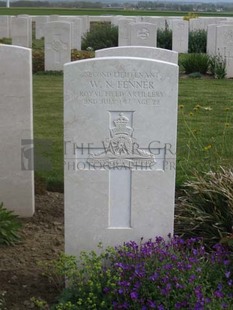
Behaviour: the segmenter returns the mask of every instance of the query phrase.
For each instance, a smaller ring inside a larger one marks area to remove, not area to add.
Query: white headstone
[[[126,46],[130,45],[130,35],[129,24],[137,20],[136,19],[136,18],[131,17],[133,18],[122,18],[118,20],[118,46]]]
[[[198,18],[190,19],[189,24],[190,22],[190,31],[205,30],[207,31],[208,25],[213,24],[217,24],[221,22],[222,21],[226,20],[226,18],[217,17],[200,17]]]
[[[83,250],[95,250],[98,243],[102,242],[104,246],[121,244],[126,241],[134,240],[139,242],[141,237],[148,239],[159,235],[164,237],[173,232],[175,177],[175,162],[177,115],[178,77],[178,66],[174,64],[150,59],[123,57],[106,57],[69,63],[64,66],[64,96],[65,100],[64,109],[65,165],[65,248],[67,253],[77,255]]]
[[[35,37],[36,39],[40,39],[45,36],[45,30],[44,32],[45,25],[48,21],[49,23],[49,16],[36,16],[35,18],[34,16],[35,26]]]
[[[208,25],[207,32],[207,54],[212,56],[216,55],[216,37],[217,25],[215,24],[211,24],[213,25]]]
[[[74,49],[81,50],[81,45],[82,27],[82,21],[80,18],[69,16],[70,17],[65,16],[61,16],[60,18],[59,16],[59,21],[71,22],[71,48]]]
[[[107,22],[111,23],[112,21],[113,16],[89,16],[89,21],[90,23],[95,22]]]
[[[165,21],[165,25],[167,25],[168,29],[172,30],[173,22],[175,20],[183,21],[183,17],[176,16],[176,17],[169,16],[167,17],[166,17]]]
[[[59,20],[60,15],[52,14],[54,15],[50,15],[49,18],[49,22],[54,22]]]
[[[178,65],[178,53],[174,51],[169,50],[160,48],[149,47],[137,46],[126,46],[124,47],[116,47],[98,50],[95,51],[95,57],[112,57],[116,56],[135,57],[148,58],[158,60],[160,60],[173,63]]]
[[[157,29],[155,25],[150,23],[131,23],[129,24],[130,38],[130,45],[141,46],[145,46],[156,47],[157,43]]]
[[[11,29],[12,45],[14,45],[26,47],[31,47],[32,45],[32,21],[30,17],[11,17]]]
[[[189,29],[189,25],[188,21],[180,20],[174,20],[172,26],[172,50],[173,50],[179,53],[187,53],[188,51],[188,47]]]
[[[34,211],[34,184],[33,161],[33,133],[32,122],[33,118],[32,109],[32,73],[31,50],[26,48],[7,45],[0,45],[0,134],[1,138],[0,159],[0,201],[3,202],[5,207],[15,212],[22,217],[28,217],[33,215]]]
[[[65,22],[50,22],[45,25],[45,71],[58,71],[63,70],[63,65],[71,60],[71,23]]]
[[[85,16],[87,15],[83,16],[79,16],[77,17],[81,19],[81,21],[82,35],[83,35],[88,32],[90,31],[90,27],[89,16]]]
[[[150,23],[155,25],[157,29],[159,29],[164,30],[165,28],[165,19],[164,17],[148,16],[143,16],[142,18],[142,22]]]
[[[226,77],[231,78],[233,77],[233,25],[229,26],[225,25],[227,26],[217,26],[216,37],[216,54],[217,54],[221,55],[224,60],[225,58],[226,64]]]
[[[9,38],[10,36],[10,17],[8,16],[0,16],[0,38]]]

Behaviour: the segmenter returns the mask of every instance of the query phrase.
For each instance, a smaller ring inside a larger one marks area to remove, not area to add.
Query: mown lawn
[[[64,8],[49,8],[27,7],[13,7],[9,8],[0,8],[0,15],[16,15],[20,14],[39,15],[49,15],[53,14],[64,15],[109,15],[142,16],[183,16],[187,14],[187,12],[167,11],[145,10],[135,10],[113,9],[109,8],[101,9],[86,9]],[[202,16],[228,17],[233,16],[233,12],[199,12],[197,15]]]
[[[233,99],[232,94],[233,84],[233,80],[195,79],[188,78],[179,80],[179,108],[178,131],[177,162],[177,186],[182,185],[184,181],[190,178],[196,170],[200,172],[211,170],[217,170],[221,165],[233,167]],[[42,177],[46,180],[49,189],[62,190],[63,186],[63,77],[60,75],[45,75],[34,75],[34,131],[36,150],[36,175]]]

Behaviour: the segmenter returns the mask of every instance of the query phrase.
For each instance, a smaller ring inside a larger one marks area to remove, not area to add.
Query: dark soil
[[[0,297],[0,309],[15,310],[22,310],[33,309],[34,305],[31,301],[32,297],[45,300],[50,304],[56,301],[55,300],[63,286],[62,282],[60,288],[49,282],[48,278],[44,276],[41,268],[37,262],[53,260],[57,258],[60,253],[64,251],[64,195],[60,193],[47,192],[42,195],[36,195],[36,210],[35,215],[31,218],[21,220],[23,224],[21,232],[21,242],[14,246],[0,246],[0,293],[5,292],[4,298],[6,303],[5,308],[1,308],[1,294]]]

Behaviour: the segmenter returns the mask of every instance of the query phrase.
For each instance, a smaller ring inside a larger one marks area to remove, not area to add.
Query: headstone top
[[[135,57],[146,58],[168,62],[170,62],[176,64],[178,63],[178,52],[160,48],[159,48],[144,46],[123,46],[119,47],[116,47],[97,50],[95,52],[96,57],[114,57],[118,56],[125,57]]]

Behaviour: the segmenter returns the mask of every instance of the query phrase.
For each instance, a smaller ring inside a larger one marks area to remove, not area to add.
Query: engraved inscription
[[[115,127],[110,129],[110,137],[104,141],[104,151],[97,154],[91,154],[87,162],[91,165],[95,166],[98,165],[107,167],[110,169],[116,166],[121,167],[126,167],[131,169],[136,166],[146,167],[154,165],[156,162],[154,154],[141,150],[133,137],[133,129],[128,125],[129,119],[122,113],[120,113],[118,118],[113,121]]]
[[[61,54],[63,50],[67,50],[68,48],[67,44],[63,42],[60,38],[61,35],[59,34],[55,34],[57,35],[54,35],[52,42],[46,45],[46,48],[54,51],[54,60],[56,63],[60,63],[61,61]]]
[[[144,40],[148,38],[150,34],[149,30],[147,28],[144,28],[140,29],[137,33],[137,37],[141,39],[142,40]]]
[[[124,106],[127,105],[136,105],[134,104],[142,105],[159,106],[161,100],[165,95],[165,91],[161,91],[161,88],[159,88],[160,82],[169,83],[169,76],[163,77],[157,71],[149,72],[135,72],[137,71],[129,72],[114,71],[108,72],[95,72],[85,71],[81,73],[81,79],[85,79],[89,87],[89,90],[80,90],[75,93],[67,95],[68,100],[78,100],[81,104],[88,105],[112,105],[116,104]]]

